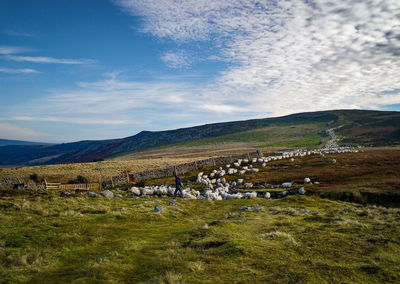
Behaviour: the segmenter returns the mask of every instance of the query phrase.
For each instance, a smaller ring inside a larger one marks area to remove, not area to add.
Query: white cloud
[[[26,121],[49,122],[65,122],[69,123],[89,125],[93,124],[108,125],[113,125],[126,124],[129,122],[122,120],[94,118],[92,120],[91,118],[79,117],[45,116],[12,116],[7,118],[7,120],[18,121]]]
[[[5,55],[19,53],[28,51],[28,49],[23,47],[9,46],[0,46],[0,53],[1,55]]]
[[[268,111],[275,115],[279,115],[303,111],[344,108],[378,108],[386,104],[400,104],[400,94],[388,94],[384,92],[400,88],[400,1],[394,0],[338,1],[276,1],[262,0],[258,1],[236,0],[217,1],[205,0],[189,0],[185,1],[171,0],[122,0],[117,2],[129,13],[143,18],[142,32],[150,33],[156,37],[168,39],[180,43],[204,41],[215,46],[218,52],[209,55],[209,58],[222,58],[232,65],[217,76],[214,84],[209,85],[202,90],[203,96],[225,106],[224,109],[239,107],[256,114]]]
[[[40,72],[34,69],[27,68],[21,69],[16,69],[4,68],[0,67],[0,73],[18,74],[25,74],[40,73]]]
[[[36,139],[38,138],[40,134],[30,129],[20,127],[12,124],[6,123],[1,123],[0,121],[0,138],[5,139],[25,140]]]
[[[161,59],[168,67],[173,68],[186,68],[190,66],[191,62],[190,58],[185,53],[181,51],[182,52],[168,52],[164,53],[161,57]]]
[[[9,55],[5,58],[7,58],[14,61],[23,62],[43,63],[64,64],[91,64],[96,62],[95,60],[89,59],[61,59],[49,57],[43,57],[23,56],[19,56]]]
[[[229,120],[227,115],[244,111],[240,108],[225,104],[217,99],[210,98],[202,94],[202,89],[191,83],[185,83],[171,77],[150,82],[125,81],[118,79],[116,73],[111,73],[108,78],[98,81],[77,83],[77,89],[52,91],[46,96],[17,105],[0,108],[0,121],[23,121],[32,123],[45,122],[57,122],[81,125],[119,125],[119,127],[133,126],[135,130],[131,130],[126,135],[132,134],[145,128],[154,130],[169,129],[176,127],[182,127],[182,117],[185,117],[185,125],[196,125],[200,123],[211,122],[217,120]]]

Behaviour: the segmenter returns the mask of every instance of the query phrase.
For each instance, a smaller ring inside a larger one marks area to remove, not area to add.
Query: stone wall
[[[133,174],[136,181],[140,182],[145,180],[154,179],[172,176],[174,175],[175,171],[179,174],[184,174],[191,171],[198,170],[205,168],[212,167],[217,165],[230,164],[239,159],[246,159],[261,158],[262,156],[261,150],[256,152],[239,155],[235,155],[211,158],[206,159],[188,163],[181,164],[160,169],[150,170],[139,172]],[[127,183],[128,179],[126,174],[122,174],[113,178],[114,186],[122,185]]]
[[[239,159],[249,159],[262,157],[261,151],[254,152],[240,155],[235,155],[211,158],[188,163],[181,164],[165,168],[133,173],[135,180],[139,182],[146,180],[174,176],[175,171],[179,174],[183,174],[192,171],[215,166],[218,165],[230,164]],[[29,189],[36,190],[44,189],[45,187],[44,183],[36,183],[31,180],[27,181],[24,181],[17,178],[4,178],[0,180],[0,188],[13,188],[14,184],[25,183],[25,187]],[[126,173],[113,177],[112,180],[103,181],[102,186],[104,188],[115,186],[120,186],[128,183],[128,177]]]
[[[24,188],[32,190],[40,190],[45,188],[45,186],[44,182],[35,183],[34,181],[30,180],[25,180],[19,179],[15,177],[8,177],[0,179],[0,189],[13,188],[14,185],[17,184],[24,184]]]

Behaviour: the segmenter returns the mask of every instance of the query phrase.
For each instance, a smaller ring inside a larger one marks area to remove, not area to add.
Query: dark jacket
[[[182,187],[182,181],[179,177],[175,177],[175,184],[177,189]]]

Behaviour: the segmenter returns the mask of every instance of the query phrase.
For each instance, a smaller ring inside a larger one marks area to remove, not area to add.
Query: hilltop
[[[348,110],[333,110],[293,114],[280,117],[208,124],[199,126],[163,131],[143,131],[133,136],[117,139],[93,141],[83,141],[53,145],[11,145],[0,147],[0,166],[17,166],[67,163],[88,162],[104,159],[116,158],[139,152],[169,147],[206,147],[212,145],[214,148],[229,143],[229,149],[234,146],[260,148],[277,147],[281,148],[314,147],[323,144],[326,140],[326,134],[325,130],[329,127],[341,127],[336,131],[342,138],[340,142],[344,144],[355,144],[369,146],[382,146],[399,144],[400,138],[400,112],[388,111]]]

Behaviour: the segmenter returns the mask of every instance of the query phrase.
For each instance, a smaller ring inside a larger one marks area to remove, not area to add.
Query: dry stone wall
[[[27,180],[22,180],[15,177],[7,177],[0,179],[0,187],[1,189],[12,188],[15,186],[13,185],[23,184],[23,188],[34,190],[40,190],[45,188],[45,184],[42,182],[37,183],[31,180],[25,181]]]
[[[211,158],[206,159],[188,163],[181,164],[160,169],[150,170],[139,172],[133,174],[136,181],[140,182],[145,180],[161,178],[170,176],[174,176],[175,170],[177,174],[183,174],[191,171],[196,170],[203,168],[212,167],[217,165],[228,164],[232,163],[236,160],[240,159],[244,159],[261,158],[263,153],[260,150],[255,152],[239,155],[235,155]],[[127,178],[126,174],[122,174],[112,179],[115,186],[122,185],[127,183]]]
[[[235,155],[219,157],[215,157],[188,163],[181,164],[160,169],[150,170],[139,172],[133,174],[135,181],[142,181],[146,180],[166,177],[174,175],[175,171],[179,174],[183,174],[191,171],[214,166],[233,163],[235,160],[244,159],[261,158],[262,154],[261,151],[254,152],[240,155]],[[36,183],[31,180],[27,181],[24,181],[17,178],[9,177],[11,178],[4,178],[0,179],[0,188],[13,188],[14,185],[24,183],[26,188],[36,190],[45,189],[45,183]],[[112,180],[104,181],[101,187],[106,188],[114,186],[120,186],[128,183],[128,177],[126,173],[113,177]]]

